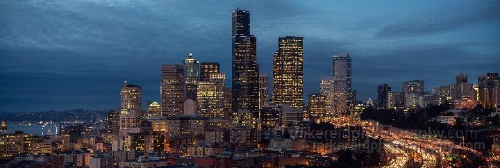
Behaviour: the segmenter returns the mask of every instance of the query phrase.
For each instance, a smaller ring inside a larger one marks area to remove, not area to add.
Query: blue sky
[[[344,1],[176,1],[77,0],[73,1],[45,1],[31,0],[21,1],[7,0],[0,3],[0,112],[6,112],[71,109],[75,108],[96,109],[113,109],[119,107],[119,92],[123,79],[143,87],[143,102],[150,100],[159,100],[159,89],[161,64],[180,64],[190,51],[199,61],[217,61],[221,63],[222,71],[231,77],[231,12],[238,7],[251,11],[251,33],[257,37],[257,57],[262,73],[271,73],[272,56],[277,47],[279,37],[290,35],[304,37],[304,79],[305,95],[319,91],[319,78],[331,75],[331,56],[349,51],[353,61],[353,86],[361,100],[376,96],[376,87],[385,82],[395,90],[400,90],[402,82],[414,79],[425,79],[426,91],[438,85],[446,85],[454,81],[455,75],[461,72],[468,73],[470,82],[477,83],[477,76],[482,73],[500,71],[500,1],[460,1],[456,0],[434,1],[363,1],[352,3]]]

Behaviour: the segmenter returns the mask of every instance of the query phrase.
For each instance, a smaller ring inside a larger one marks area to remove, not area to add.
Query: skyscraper
[[[389,108],[396,109],[403,109],[405,106],[404,97],[404,93],[402,92],[389,92],[389,101],[388,99],[389,104]]]
[[[108,112],[107,121],[108,119],[107,125],[108,131],[113,132],[118,132],[120,128],[120,112],[113,110],[109,110]]]
[[[123,150],[123,137],[130,133],[137,133],[141,131],[141,127],[140,129],[141,123],[141,116],[137,113],[134,111],[132,111],[128,113],[123,113],[119,114],[119,128],[120,128],[118,133],[119,149]]]
[[[219,63],[215,62],[201,62],[200,67],[200,81],[208,81],[210,77],[210,74],[219,73],[220,73],[220,67]]]
[[[160,91],[161,91],[161,108],[162,116],[174,116],[183,114],[184,92],[184,69],[183,65],[164,64],[162,67],[162,75]]]
[[[450,84],[449,88],[450,94],[451,99],[456,108],[467,108],[475,106],[477,103],[477,95],[476,90],[472,87],[475,86],[471,83],[468,83],[468,78],[466,74],[465,73],[461,73],[456,76],[456,82],[451,84]],[[466,107],[465,104],[470,104]]]
[[[259,110],[261,106],[269,105],[269,78],[268,74],[260,74],[259,77],[259,99],[260,105]]]
[[[411,109],[419,107],[419,101],[420,97],[424,95],[425,90],[424,89],[424,81],[422,80],[411,80],[413,81],[408,81],[403,83],[402,88],[403,95],[406,109]]]
[[[467,74],[466,74],[462,72],[463,73],[458,74],[456,77],[456,83],[467,83],[468,81],[468,79]]]
[[[185,58],[183,62],[184,66],[184,73],[185,91],[184,95],[186,99],[189,99],[196,100],[196,93],[197,83],[199,79],[199,75],[200,65],[199,61],[193,58],[193,54],[189,52],[189,55]]]
[[[224,112],[228,114],[226,115],[225,116],[225,117],[230,117],[232,113],[232,88],[230,87],[224,87],[223,92],[224,90]],[[227,119],[229,118],[225,118]]]
[[[201,81],[198,83],[197,96],[197,101],[199,105],[200,113],[200,115],[204,117],[215,118],[223,118],[224,116],[224,104],[223,85],[222,85],[215,81]]]
[[[238,110],[247,110],[251,112],[254,117],[258,116],[259,110],[259,72],[256,55],[256,38],[252,35],[250,35],[250,15],[249,11],[242,10],[238,8],[232,13],[232,87],[232,112],[238,112]]]
[[[337,116],[346,117],[349,111],[349,108],[354,104],[355,100],[354,93],[351,86],[351,58],[347,52],[343,54],[333,56],[332,73],[334,90],[333,93],[333,109]]]
[[[128,113],[132,110],[139,114],[141,113],[141,98],[142,96],[141,87],[137,85],[128,84],[126,80],[122,85],[120,94],[121,98],[121,105],[120,112],[123,113]]]
[[[213,73],[211,74],[210,74],[208,82],[209,81],[215,82],[218,86],[219,85],[223,87],[225,86],[226,77],[225,73]]]
[[[499,87],[499,73],[487,73],[485,74],[479,75],[478,79],[479,95],[479,101],[482,105],[484,107],[493,108],[498,105],[498,101],[500,100]]]
[[[225,78],[225,74],[221,73],[211,73],[209,81],[201,81],[198,83],[197,96],[197,101],[199,105],[200,115],[204,117],[215,118],[222,118],[225,116],[224,105],[224,94]]]
[[[456,82],[451,84],[450,85],[450,95],[452,100],[454,101],[458,101],[462,99],[462,84],[467,83],[467,76],[465,73],[461,73],[456,76]]]
[[[150,117],[160,117],[162,116],[161,111],[161,107],[159,103],[155,101],[151,102],[148,106],[147,111],[147,116]]]
[[[389,106],[389,92],[391,92],[391,87],[388,86],[390,85],[384,84],[380,85],[378,87],[377,94],[378,92],[377,101],[377,106],[382,109],[387,109]]]
[[[438,100],[437,104],[443,104],[447,101],[451,99],[450,94],[450,87],[448,86],[440,86],[433,88],[432,93],[436,95]]]
[[[318,122],[323,121],[327,121],[329,120],[325,120],[326,108],[326,96],[320,93],[316,93],[312,94],[309,94],[308,97],[308,110],[309,116],[311,121]]]
[[[250,12],[245,10],[242,10],[238,7],[232,14],[232,34],[233,36],[242,35],[247,36],[245,35],[250,35]]]
[[[288,37],[279,37],[279,48],[274,56],[273,61],[273,103],[278,104],[286,104],[293,108],[303,108],[303,37],[286,36]]]
[[[119,129],[118,136],[121,141],[123,137],[129,133],[138,132],[140,131],[140,122],[142,117],[141,106],[141,87],[136,85],[127,84],[126,80],[121,88],[121,94],[120,92],[121,102],[121,106],[118,123],[119,125]],[[123,150],[122,142],[120,142],[119,148]],[[115,122],[111,124],[116,124]],[[111,128],[114,129],[116,128]]]
[[[325,110],[324,119],[320,119],[322,120],[329,121],[338,115],[334,112],[334,78],[332,77],[323,77],[325,78],[321,78],[320,85],[320,92],[325,98]]]

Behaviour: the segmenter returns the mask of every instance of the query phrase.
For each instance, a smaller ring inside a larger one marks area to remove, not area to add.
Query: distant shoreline
[[[7,122],[7,132],[12,133],[13,133],[16,131],[23,131],[24,133],[40,135],[47,135],[48,132],[55,134],[56,132],[56,125],[52,124],[44,125],[46,126],[36,124],[26,125],[21,124],[14,122],[15,123],[9,122],[11,123]]]

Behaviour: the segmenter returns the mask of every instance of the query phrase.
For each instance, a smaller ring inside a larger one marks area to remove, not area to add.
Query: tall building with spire
[[[286,37],[279,37],[279,48],[274,56],[273,61],[273,96],[272,94],[273,103],[278,104],[286,104],[293,108],[303,108],[303,37],[288,36]]]
[[[162,67],[162,75],[160,88],[161,100],[161,110],[162,116],[175,116],[183,114],[183,106],[185,98],[184,97],[184,69],[183,65],[165,64]]]
[[[259,70],[257,62],[256,49],[256,38],[250,34],[250,12],[239,8],[238,8],[232,12],[232,97],[232,111],[237,112],[240,110],[248,111],[252,113],[253,117],[257,117],[259,113]]]
[[[121,105],[120,112],[123,113],[128,113],[133,110],[140,115],[141,111],[141,105],[142,101],[141,100],[142,94],[141,87],[137,85],[129,84],[128,84],[126,80],[122,85],[120,94],[121,98]]]
[[[185,81],[184,89],[185,87],[184,94],[185,98],[188,99],[196,100],[196,94],[197,84],[199,80],[200,68],[200,62],[195,59],[194,58],[192,53],[188,53],[190,54],[185,58],[183,62],[184,66],[184,83]]]

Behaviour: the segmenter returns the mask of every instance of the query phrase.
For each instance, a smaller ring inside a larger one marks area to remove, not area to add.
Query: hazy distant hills
[[[100,119],[105,119],[107,115],[107,110],[95,110],[73,109],[75,110],[53,111],[29,112],[12,113],[0,114],[0,119],[10,122],[20,122],[25,121],[29,122],[50,121],[54,122],[69,121],[90,121],[94,122]]]

